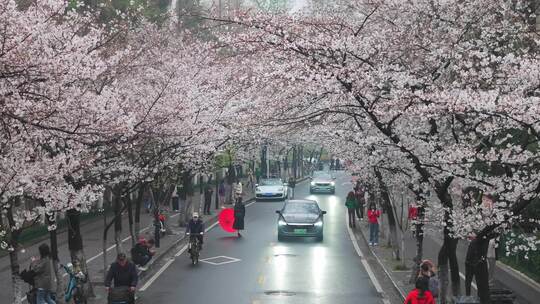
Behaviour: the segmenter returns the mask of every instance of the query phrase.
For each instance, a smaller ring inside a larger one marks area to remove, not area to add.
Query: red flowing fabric
[[[232,233],[237,232],[235,231],[237,230],[233,229],[234,219],[234,210],[231,208],[226,208],[221,211],[218,218],[220,226],[224,231]]]

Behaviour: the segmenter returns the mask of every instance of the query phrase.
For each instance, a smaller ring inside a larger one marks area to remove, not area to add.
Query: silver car
[[[268,179],[261,179],[259,184],[256,184],[255,195],[257,201],[262,200],[284,200],[287,198],[288,190],[287,184],[283,182],[280,178],[270,178]]]
[[[282,241],[286,237],[315,237],[319,241],[323,241],[323,216],[327,212],[320,209],[316,201],[310,200],[291,200],[286,202],[281,210],[275,211],[279,215],[278,220],[278,241]]]
[[[310,190],[310,194],[317,193],[328,193],[335,194],[335,178],[330,174],[326,172],[320,171],[315,171],[311,177]]]

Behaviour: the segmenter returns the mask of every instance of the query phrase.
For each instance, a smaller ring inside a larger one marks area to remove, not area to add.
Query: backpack
[[[436,275],[434,275],[430,277],[429,282],[429,289],[432,294],[433,297],[436,298],[438,297],[439,291],[439,280]]]
[[[24,269],[20,274],[21,279],[25,282],[32,286],[34,285],[34,281],[36,274],[37,273],[33,270],[28,270]]]

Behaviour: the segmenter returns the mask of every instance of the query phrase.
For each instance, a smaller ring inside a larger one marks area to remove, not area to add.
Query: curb
[[[371,255],[375,258],[377,262],[381,267],[390,281],[391,281],[394,288],[400,296],[402,301],[404,301],[406,297],[406,295],[404,291],[399,287],[390,274],[382,262],[369,245],[368,242],[360,228],[359,234],[360,234],[364,242],[367,246]]]
[[[499,269],[497,270],[503,271],[514,278],[533,290],[540,291],[540,284],[521,272],[499,261],[497,261],[495,266]]]

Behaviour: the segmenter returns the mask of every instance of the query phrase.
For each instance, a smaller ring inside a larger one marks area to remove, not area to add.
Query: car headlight
[[[256,187],[256,192],[260,192],[260,188],[258,187]]]
[[[330,182],[331,187],[332,186],[335,186],[335,182],[331,181],[333,182]]]
[[[315,222],[314,226],[318,227],[322,227],[323,226],[323,222],[320,218],[319,220],[316,221],[318,222]]]
[[[311,186],[314,186],[315,184],[315,182],[313,180],[311,183]]]
[[[279,219],[278,222],[278,226],[285,226],[286,224],[286,223],[283,219]]]
[[[278,188],[278,192],[280,192],[284,190],[284,188],[282,187],[280,188]]]

